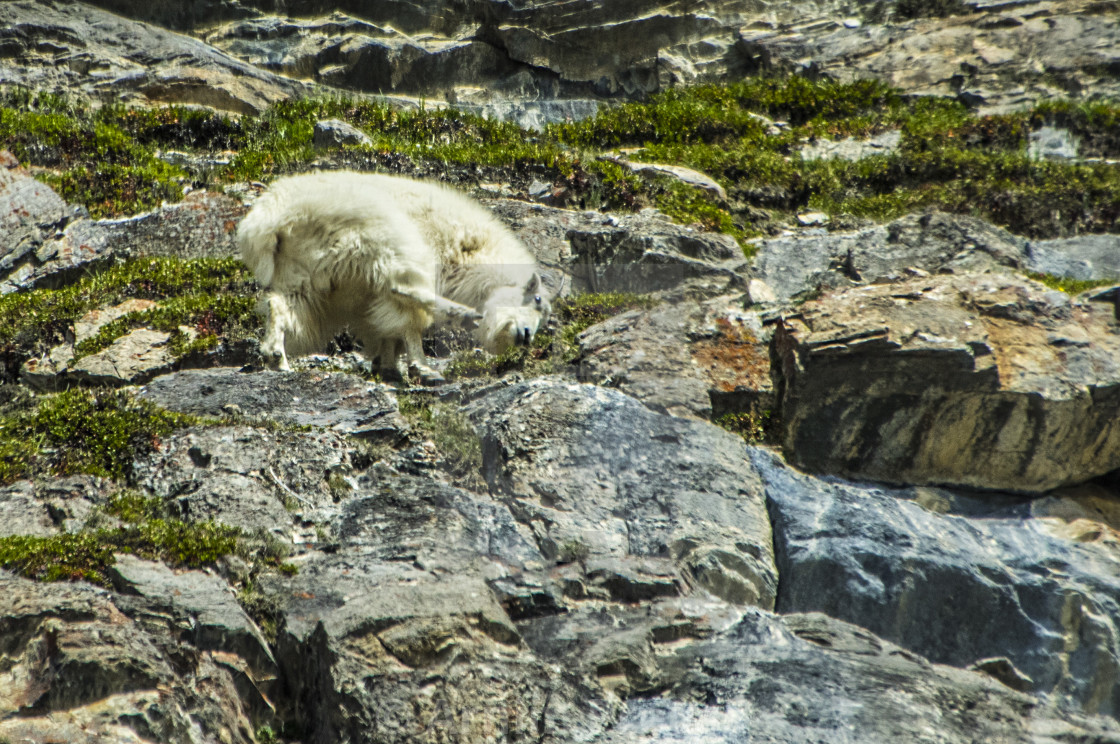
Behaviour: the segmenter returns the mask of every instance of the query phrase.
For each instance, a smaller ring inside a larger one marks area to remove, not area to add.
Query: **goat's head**
[[[478,340],[491,353],[500,353],[512,346],[527,346],[541,327],[547,322],[551,312],[551,303],[543,293],[543,287],[539,274],[535,274],[524,288],[507,287],[496,290],[485,305],[482,312],[483,318],[476,332]]]

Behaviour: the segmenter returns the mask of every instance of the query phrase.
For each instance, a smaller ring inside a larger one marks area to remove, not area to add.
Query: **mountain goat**
[[[266,318],[262,351],[283,369],[289,368],[288,355],[320,352],[334,335],[346,327],[361,341],[369,358],[391,371],[413,370],[427,382],[441,379],[425,363],[420,336],[433,321],[476,323],[475,338],[487,350],[497,354],[514,344],[528,344],[550,313],[533,257],[511,232],[482,206],[449,188],[408,178],[349,172],[325,172],[277,179],[240,224],[236,237],[244,260],[267,291],[261,309]]]

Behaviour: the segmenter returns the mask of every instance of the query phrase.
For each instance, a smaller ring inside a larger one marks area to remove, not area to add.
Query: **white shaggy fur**
[[[527,343],[547,317],[549,305],[543,296],[533,257],[497,219],[475,202],[447,188],[435,184],[384,175],[332,172],[289,177],[276,181],[240,225],[237,236],[244,260],[268,292],[262,303],[267,319],[262,351],[288,369],[287,355],[319,352],[336,333],[347,327],[361,340],[370,359],[380,359],[383,368],[397,369],[399,352],[424,375],[435,376],[424,364],[420,335],[434,319],[480,321],[475,338],[495,354],[515,343]]]

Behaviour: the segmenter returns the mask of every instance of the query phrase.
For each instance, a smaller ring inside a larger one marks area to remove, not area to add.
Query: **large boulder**
[[[793,471],[772,453],[752,448],[750,458],[763,480],[774,527],[780,577],[779,612],[820,612],[855,624],[941,664],[988,669],[1007,684],[1036,694],[1047,693],[1084,712],[1115,717],[1120,711],[1120,580],[1115,569],[1120,556],[1118,533],[1096,514],[1093,526],[1074,529],[1063,519],[1033,517],[1030,505],[1005,495],[956,494],[935,489],[893,489],[818,479]],[[1072,519],[1076,501],[1063,499],[1064,512]]]
[[[1037,494],[1064,485],[1082,482],[1120,467],[1120,335],[1114,308],[1109,303],[1081,301],[1032,281],[1001,274],[918,277],[904,282],[849,289],[808,302],[780,322],[772,342],[772,365],[783,428],[783,447],[791,463],[813,471],[904,484],[945,484]]]
[[[636,213],[614,215],[591,210],[563,209],[511,199],[488,199],[483,202],[519,236],[548,274],[545,278],[557,294],[592,292],[660,293],[667,298],[687,295],[710,297],[741,291],[747,286],[741,272],[747,262],[737,242],[729,235],[702,231],[674,223],[657,210],[649,209]],[[550,192],[553,184],[544,184]]]
[[[746,263],[742,251],[735,239],[726,234],[705,232],[672,223],[653,209],[638,214],[615,217],[598,216],[597,224],[573,227],[566,235],[571,247],[571,271],[574,286],[585,291],[646,293],[687,290],[703,295],[723,294],[745,289],[745,283],[738,271]]]
[[[804,299],[823,289],[840,288],[903,278],[917,270],[932,273],[950,272],[955,273],[1015,269],[1022,267],[1027,244],[1025,240],[975,217],[932,212],[905,216],[889,223],[851,232],[828,233],[820,230],[758,241],[757,250],[747,272],[750,276],[767,284],[780,302]]]
[[[241,201],[219,193],[200,191],[189,193],[181,202],[162,206],[141,215],[119,219],[58,221],[54,215],[63,213],[62,200],[44,185],[27,177],[51,207],[44,219],[55,219],[49,231],[39,230],[34,240],[22,239],[14,235],[10,238],[12,250],[0,259],[0,293],[37,288],[57,288],[111,265],[118,260],[143,256],[162,256],[186,259],[234,256],[238,254],[234,234],[237,224],[248,210]],[[20,222],[26,225],[31,221],[25,217]]]
[[[510,387],[474,402],[466,409],[483,437],[483,471],[491,490],[512,499],[520,520],[531,525],[545,555],[552,559],[574,554],[584,556],[589,566],[603,561],[602,571],[617,575],[617,592],[677,594],[698,586],[725,600],[767,608],[772,605],[777,578],[773,568],[769,528],[755,475],[743,463],[741,439],[712,425],[657,414],[619,392],[593,386],[568,384],[546,378]],[[641,579],[645,575],[668,577],[668,581]]]
[[[326,18],[296,19],[265,18],[235,22],[207,35],[207,42],[258,67],[291,77],[304,78],[336,87],[372,93],[446,94],[459,86],[474,86],[507,78],[525,67],[512,61],[494,45],[470,36],[468,31],[450,37],[431,33],[410,35],[395,28],[337,14]]]
[[[534,576],[539,593],[544,561],[527,526],[518,523],[507,508],[488,498],[430,480],[374,470],[355,481],[355,491],[325,528],[334,541],[329,552],[309,554],[299,562],[299,575],[265,584],[279,603],[284,625],[278,644],[278,661],[284,671],[296,717],[305,723],[305,741],[315,744],[342,741],[356,743],[509,741],[539,736],[545,730],[559,741],[577,741],[586,733],[603,729],[613,718],[613,705],[601,699],[596,688],[575,675],[528,654],[501,598],[489,582],[517,584]]]
[[[1120,81],[1114,73],[1102,72],[1118,61],[1120,28],[1114,14],[1097,12],[1093,0],[1065,0],[1055,3],[1033,0],[1009,5],[976,0],[962,3],[952,12],[939,12],[932,6],[918,18],[899,17],[898,4],[886,3],[860,17],[845,17],[844,10],[823,5],[810,9],[795,0],[768,6],[766,19],[744,28],[739,43],[742,53],[759,65],[820,74],[844,81],[874,78],[917,95],[959,96],[966,103],[988,111],[1003,111],[1041,100],[1091,93],[1113,98],[1120,90]]]
[[[399,414],[396,400],[385,385],[373,383],[353,375],[340,373],[288,372],[261,370],[249,375],[233,367],[204,370],[187,370],[155,379],[139,391],[139,396],[171,410],[203,416],[230,416],[269,420],[288,426],[313,426],[342,434],[393,441],[401,438],[408,425]]]
[[[738,620],[724,616],[674,627],[678,633],[700,632],[698,636],[683,644],[667,629],[654,636],[653,649],[661,664],[662,693],[629,699],[619,721],[602,740],[611,744],[676,744],[686,742],[747,742],[856,744],[994,742],[1013,744],[1056,744],[1063,741],[1109,742],[1120,732],[1113,720],[1071,715],[1011,690],[982,674],[933,664],[858,627],[816,613],[775,616],[760,612],[747,612]],[[610,618],[603,618],[588,630],[603,646],[634,628],[609,626]]]
[[[330,432],[285,432],[247,426],[216,426],[184,429],[165,438],[159,450],[133,464],[133,478],[137,484],[165,501],[172,512],[186,521],[218,521],[251,532],[266,531],[287,542],[316,542],[313,523],[335,513],[337,496],[331,485],[331,475],[343,478],[352,468],[342,437]]]
[[[486,97],[532,99],[593,95],[641,95],[668,85],[715,78],[742,69],[744,59],[736,42],[745,15],[739,4],[720,0],[695,4],[634,2],[586,5],[576,8],[550,3],[508,4],[487,0],[474,0],[453,6],[436,3],[404,3],[352,4],[341,14],[333,3],[302,3],[298,19],[264,16],[231,21],[207,33],[207,41],[235,56],[268,69],[341,87],[374,92],[403,92],[412,94],[487,93]],[[274,7],[263,3],[243,3],[269,12]],[[153,12],[132,8],[142,18]],[[132,4],[116,0],[102,0],[115,5]]]

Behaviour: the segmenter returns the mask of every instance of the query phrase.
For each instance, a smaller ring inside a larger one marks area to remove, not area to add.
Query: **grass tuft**
[[[1093,280],[1083,280],[1042,273],[1032,272],[1027,275],[1032,279],[1041,283],[1050,288],[1072,295],[1079,294],[1099,287],[1120,284],[1120,278],[1116,278]]]
[[[474,481],[479,480],[482,461],[481,442],[474,428],[458,408],[450,404],[434,403],[420,396],[403,394],[399,398],[399,410],[422,435],[431,439],[450,473]]]

